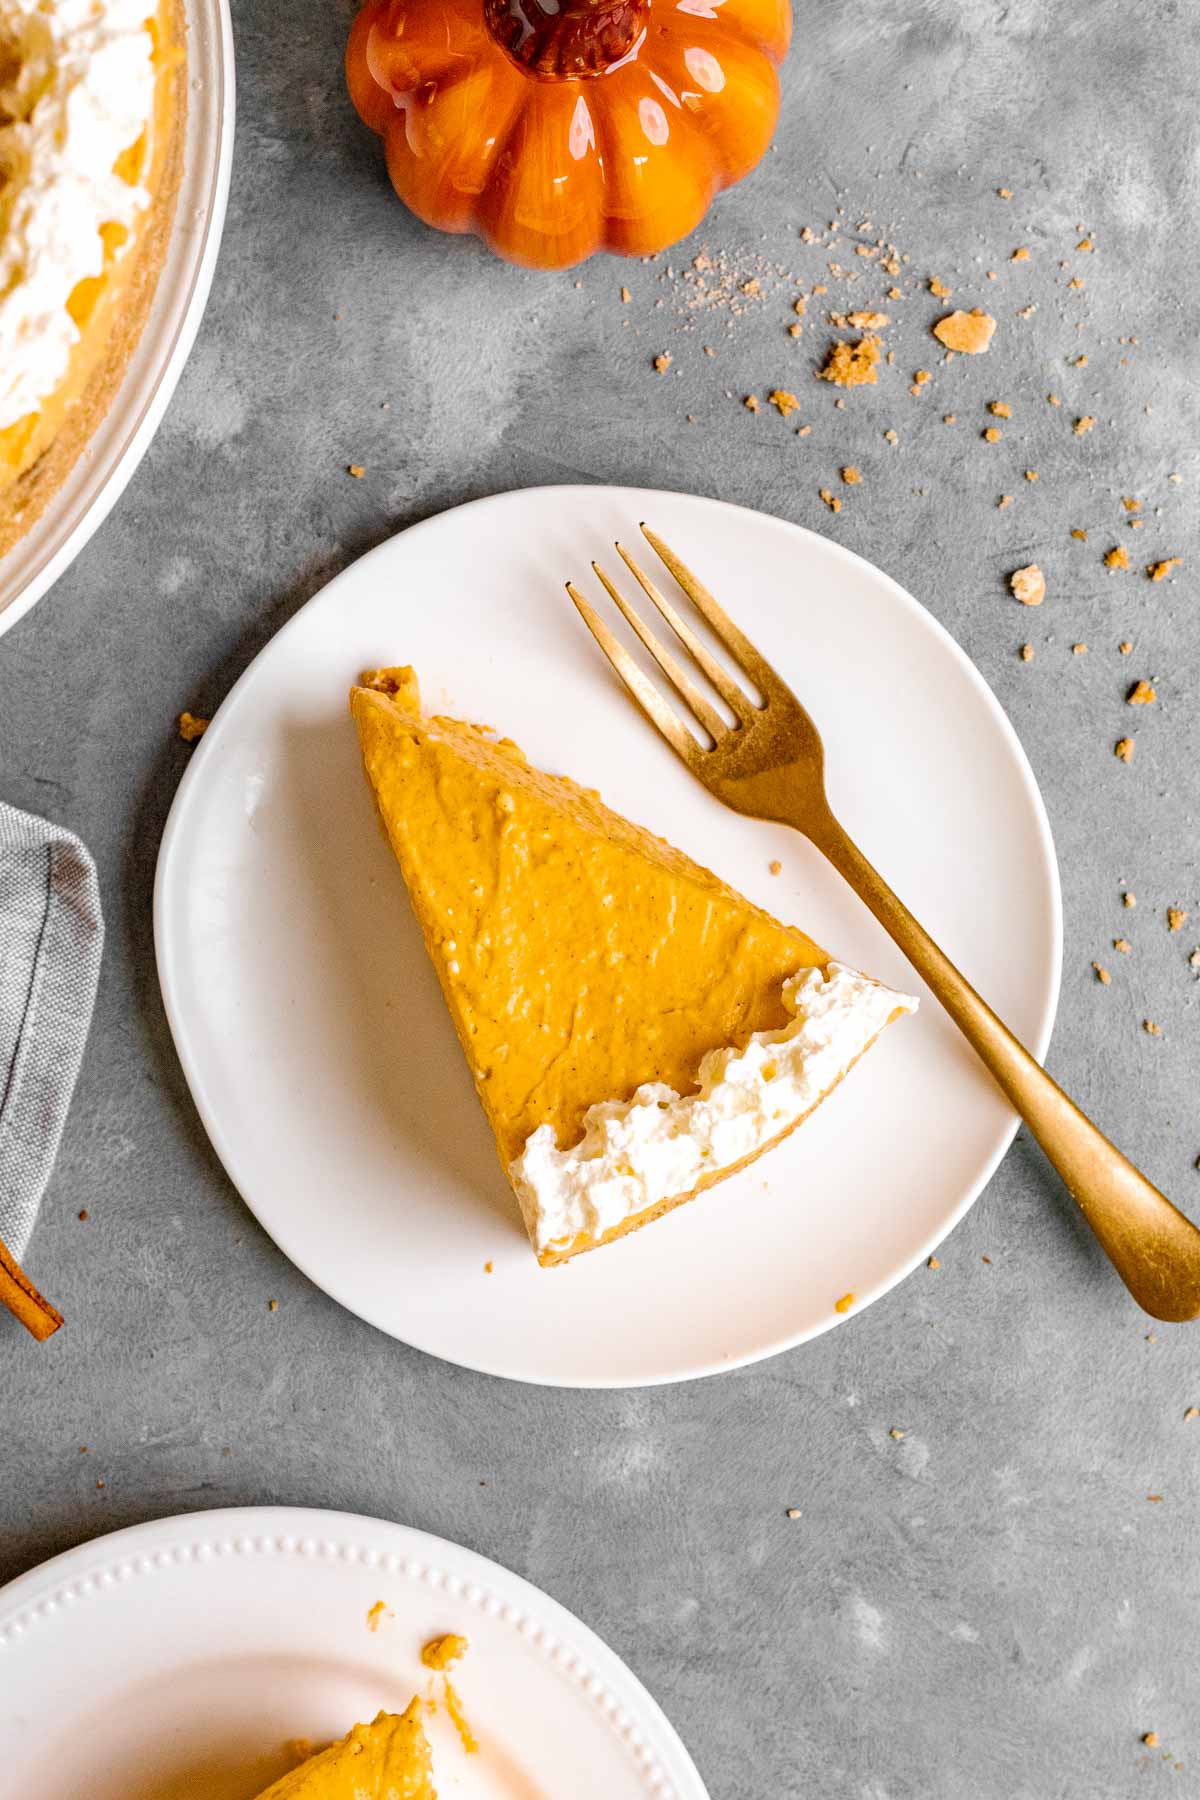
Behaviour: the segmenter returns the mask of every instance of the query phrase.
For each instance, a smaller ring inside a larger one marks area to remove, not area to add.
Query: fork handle
[[[805,818],[802,829],[850,885],[902,951],[970,1043],[1056,1169],[1135,1300],[1157,1320],[1181,1321],[1200,1316],[1200,1232],[1094,1125],[1048,1075],[986,1003],[893,892],[832,815]]]

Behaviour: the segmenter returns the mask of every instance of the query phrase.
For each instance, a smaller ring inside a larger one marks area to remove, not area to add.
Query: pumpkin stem
[[[484,0],[485,20],[492,35],[518,64],[535,76],[553,79],[575,79],[602,75],[631,53],[644,26],[650,0]]]

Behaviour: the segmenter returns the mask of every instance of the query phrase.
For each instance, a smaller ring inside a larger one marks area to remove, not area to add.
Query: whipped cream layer
[[[628,1101],[603,1101],[588,1108],[581,1142],[560,1152],[551,1126],[543,1124],[508,1170],[537,1252],[564,1247],[586,1232],[596,1239],[659,1202],[690,1192],[704,1176],[726,1170],[765,1147],[814,1108],[896,1012],[915,1012],[918,1002],[834,961],[827,970],[807,969],[783,983],[784,1004],[796,1017],[782,1029],[754,1034],[744,1048],[724,1047],[708,1052],[700,1066],[698,1092],[684,1097],[662,1083],[643,1084]]]
[[[112,172],[119,156],[133,146],[150,121],[154,103],[153,39],[146,23],[152,0],[0,0],[0,122],[0,183],[0,430],[35,412],[63,379],[80,334],[66,307],[77,283],[104,270],[104,248],[99,227],[111,222],[130,228],[150,196]]]

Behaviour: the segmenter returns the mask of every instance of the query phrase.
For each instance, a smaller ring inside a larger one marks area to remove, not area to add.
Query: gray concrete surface
[[[172,734],[179,709],[212,710],[256,650],[330,575],[395,528],[469,496],[555,479],[665,483],[747,502],[826,531],[880,563],[924,600],[973,656],[1012,717],[1044,788],[1062,865],[1067,952],[1051,1068],[1181,1204],[1200,1213],[1197,1005],[1200,638],[1195,267],[1200,15],[1177,0],[886,0],[803,5],[775,151],[688,244],[648,267],[601,260],[570,277],[516,273],[407,219],[343,96],[339,66],[348,8],[244,0],[236,7],[241,109],[230,220],[206,323],[164,426],[122,503],[71,571],[0,647],[0,793],[80,830],[101,867],[111,932],[95,1028],[65,1144],[28,1262],[71,1318],[68,1331],[39,1351],[0,1318],[0,1577],[111,1527],[192,1507],[281,1500],[387,1514],[463,1541],[539,1582],[606,1636],[662,1700],[719,1800],[1107,1800],[1200,1793],[1200,1562],[1196,1554],[1200,1349],[1196,1328],[1151,1327],[1128,1300],[1023,1138],[943,1253],[940,1273],[921,1273],[844,1331],[757,1368],[705,1384],[621,1396],[538,1392],[455,1371],[396,1345],[340,1310],[287,1265],[241,1205],[204,1139],[173,1054],[154,978],[149,898],[160,829],[188,753]],[[876,304],[890,281],[852,247],[882,237],[905,253],[890,369],[841,409],[813,371],[828,334],[821,308]],[[987,359],[939,361],[929,275],[1000,321]],[[765,289],[742,310],[689,308],[684,271],[702,248]],[[740,402],[776,385],[798,391],[811,434]],[[1050,588],[1040,612],[1017,606],[1004,578],[1036,559]],[[795,282],[828,281],[796,342],[785,333]],[[1131,714],[1122,696],[1136,676],[1154,678],[1158,704]],[[991,399],[1012,406],[999,444],[981,440]],[[1139,570],[1164,555],[1184,558],[1174,580],[1154,586]],[[1106,573],[1101,553],[1126,542],[1136,572]],[[1143,499],[1144,530],[1129,531],[1122,496]],[[1125,767],[1112,744],[1132,728],[1138,751]],[[839,218],[842,243],[801,243]],[[846,495],[837,518],[819,500],[824,484]],[[1168,903],[1194,916],[1171,934]]]

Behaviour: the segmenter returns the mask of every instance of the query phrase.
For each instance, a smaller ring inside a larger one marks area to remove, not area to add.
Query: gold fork
[[[711,653],[677,609],[618,542],[616,550],[640,587],[735,718],[730,726],[597,563],[591,564],[601,584],[710,741],[701,743],[571,581],[566,588],[600,647],[635,699],[695,777],[726,805],[749,816],[781,822],[802,832],[829,860],[888,932],[966,1037],[1062,1178],[1135,1300],[1158,1320],[1182,1321],[1200,1315],[1200,1232],[1080,1111],[982,999],[877,873],[835,818],[825,793],[823,741],[807,711],[705,587],[655,532],[642,523],[644,537],[739,670],[760,693],[756,702]]]

